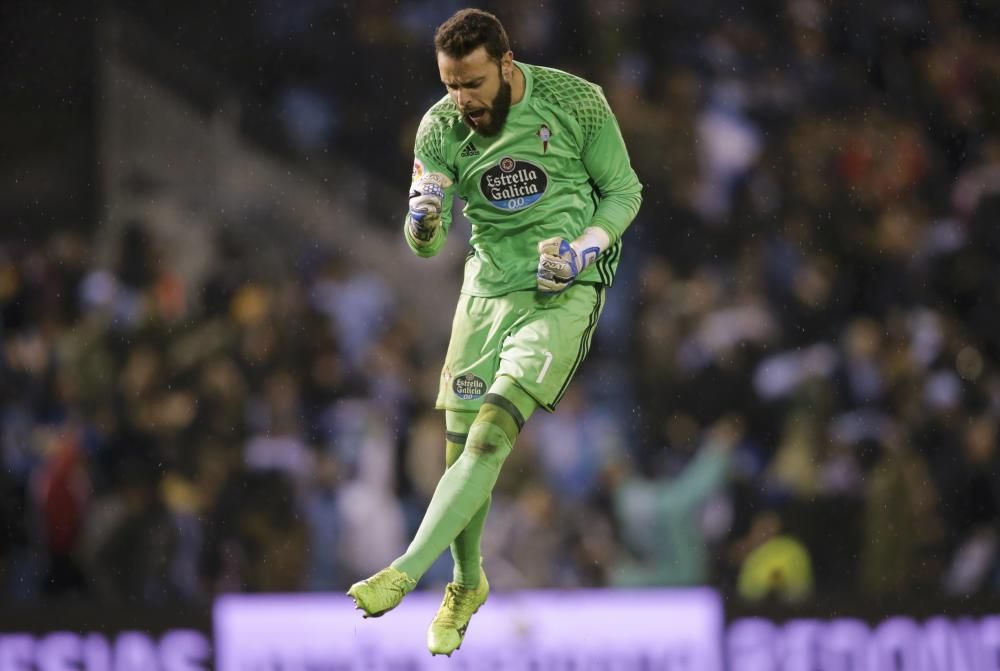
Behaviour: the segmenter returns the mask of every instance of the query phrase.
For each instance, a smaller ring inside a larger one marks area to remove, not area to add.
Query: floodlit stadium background
[[[951,0],[697,2],[513,0],[483,4],[505,22],[519,60],[566,69],[602,84],[622,128],[645,193],[590,356],[557,413],[533,417],[505,467],[485,534],[485,564],[495,591],[452,663],[466,668],[897,669],[975,671],[1000,668],[1000,455],[1000,3]],[[431,407],[460,278],[469,224],[460,220],[443,255],[429,262],[412,256],[399,235],[415,125],[442,92],[430,44],[434,26],[463,4],[450,1],[257,0],[206,2],[6,0],[0,14],[0,670],[425,668],[432,665],[421,640],[451,566],[445,557],[397,613],[362,623],[339,593],[401,552],[418,522],[443,463],[443,420]]]

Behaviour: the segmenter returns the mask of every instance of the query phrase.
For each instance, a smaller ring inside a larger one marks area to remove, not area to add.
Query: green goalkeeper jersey
[[[576,280],[611,284],[620,258],[622,234],[637,213],[641,200],[641,186],[631,166],[619,127],[599,86],[557,69],[516,63],[525,77],[524,97],[512,107],[502,131],[495,137],[484,137],[463,124],[458,107],[446,95],[425,114],[416,133],[413,181],[427,172],[444,173],[453,183],[445,191],[440,228],[430,244],[418,248],[404,225],[404,234],[411,248],[420,256],[432,256],[440,250],[450,229],[452,202],[456,195],[465,202],[463,213],[471,223],[470,254],[466,262],[462,292],[474,296],[495,296],[535,287],[539,241],[556,236],[572,241],[591,225],[605,229],[612,243],[596,262],[588,266]]]

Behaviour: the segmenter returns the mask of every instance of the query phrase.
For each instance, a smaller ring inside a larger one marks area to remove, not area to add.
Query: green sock
[[[488,497],[486,501],[476,513],[465,528],[455,539],[450,546],[454,564],[453,580],[463,587],[474,589],[478,587],[480,579],[481,549],[481,541],[492,497]],[[448,441],[446,445],[446,463],[448,468],[456,462],[464,449],[464,443],[455,443]]]
[[[500,468],[512,449],[513,443],[523,421],[518,421],[504,408],[487,401],[483,404],[469,432],[465,447],[452,466],[447,469],[438,484],[419,528],[406,553],[392,562],[392,566],[418,581],[441,553],[481,514],[480,529],[460,543],[474,542],[477,547],[485,519],[491,492],[499,476]],[[463,548],[459,547],[458,563],[466,564],[470,560]],[[498,399],[502,405],[513,407],[503,399]],[[478,575],[478,563],[474,569]],[[466,574],[464,565],[460,570]]]

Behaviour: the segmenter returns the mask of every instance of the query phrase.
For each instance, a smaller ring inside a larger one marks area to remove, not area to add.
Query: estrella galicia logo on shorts
[[[458,397],[464,400],[469,400],[478,398],[485,394],[486,390],[486,384],[484,380],[470,373],[467,373],[462,375],[455,377],[452,384],[453,391]]]
[[[544,170],[539,166],[530,162],[513,158],[508,156],[501,159],[499,163],[484,172],[480,180],[480,190],[484,197],[496,208],[508,211],[517,211],[528,207],[538,201],[544,194],[548,185],[548,177]]]

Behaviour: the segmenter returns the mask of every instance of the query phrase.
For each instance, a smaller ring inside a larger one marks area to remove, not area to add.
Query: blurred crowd
[[[601,83],[622,127],[645,194],[589,358],[557,411],[532,417],[500,477],[484,541],[485,567],[496,588],[713,584],[749,600],[796,601],[823,594],[960,596],[1000,593],[1000,51],[1000,7],[956,0],[827,3],[811,0],[688,3],[591,0],[572,12],[569,3],[508,2],[494,8],[511,34],[517,59],[571,70]],[[112,264],[98,263],[91,239],[58,230],[31,240],[0,238],[0,593],[9,601],[73,595],[132,603],[196,602],[230,591],[339,590],[381,568],[406,547],[444,464],[443,417],[432,409],[445,343],[422,338],[428,316],[401,302],[391,283],[357,256],[338,249],[288,249],[287,274],[265,273],[234,229],[219,229],[209,274],[191,286],[148,226],[129,224]],[[400,203],[372,204],[373,226],[398,227],[416,121],[440,94],[430,44],[432,28],[459,3],[365,2],[362,8],[313,0],[257,3],[242,44],[229,33],[230,73],[279,111],[289,140],[304,155],[332,151],[399,189]],[[450,560],[442,558],[421,586],[439,585],[450,578]],[[195,3],[178,3],[177,17],[194,16]]]

